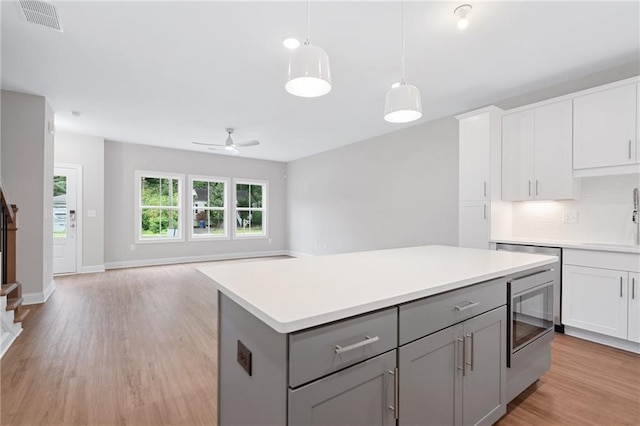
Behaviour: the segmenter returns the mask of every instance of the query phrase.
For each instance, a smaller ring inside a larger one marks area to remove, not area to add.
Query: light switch
[[[575,210],[570,210],[568,211],[563,211],[562,214],[562,223],[567,224],[576,224],[578,221],[578,212]]]
[[[87,217],[96,217],[96,210],[90,209],[88,209],[87,212]]]

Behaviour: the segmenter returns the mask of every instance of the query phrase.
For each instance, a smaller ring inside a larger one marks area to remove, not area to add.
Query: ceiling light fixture
[[[460,30],[463,30],[467,28],[469,23],[467,16],[471,13],[472,7],[470,4],[464,4],[459,6],[454,10],[454,14],[459,18],[457,25]]]
[[[292,52],[290,58],[288,72],[288,77],[285,87],[286,91],[296,96],[305,97],[318,97],[327,94],[331,89],[331,81],[328,55],[323,49],[310,43],[310,1],[307,0],[307,37],[305,43]]]
[[[290,37],[283,40],[283,43],[284,47],[290,50],[294,50],[300,46],[300,42],[298,39]]]
[[[399,84],[394,83],[386,95],[384,114],[384,119],[389,122],[394,123],[407,123],[421,118],[422,114],[420,90],[417,87],[406,83],[405,78],[405,48],[404,25],[404,1],[402,1],[401,40],[401,56],[402,78]]]

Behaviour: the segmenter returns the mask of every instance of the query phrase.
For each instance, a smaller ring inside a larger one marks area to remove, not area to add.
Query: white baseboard
[[[111,262],[106,262],[104,266],[106,270],[115,269],[135,267],[153,266],[173,264],[189,263],[222,260],[240,259],[245,258],[264,257],[290,255],[289,251],[283,250],[278,250],[274,251],[267,251],[223,254],[179,257],[171,258],[147,259],[127,261]]]
[[[568,335],[597,343],[640,354],[640,343],[630,341],[609,336],[569,326],[565,326],[564,333]]]
[[[296,257],[311,257],[315,255],[313,255],[308,253],[293,251],[289,251],[288,254],[289,256]]]
[[[96,273],[105,272],[105,265],[91,265],[87,266],[83,266],[80,271],[77,272],[81,274],[92,273]]]
[[[25,293],[22,294],[23,300],[23,305],[41,304],[46,302],[55,290],[55,284],[52,280],[47,287],[43,292]]]

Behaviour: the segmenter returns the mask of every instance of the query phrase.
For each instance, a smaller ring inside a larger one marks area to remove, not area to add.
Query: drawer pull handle
[[[345,347],[342,347],[338,345],[335,346],[335,354],[340,354],[362,347],[376,342],[380,339],[379,338],[378,336],[373,337],[367,336],[365,336],[365,340],[359,342]]]
[[[455,305],[454,308],[458,311],[463,311],[479,305],[480,303],[481,302],[468,301],[466,305],[462,306],[458,305]]]

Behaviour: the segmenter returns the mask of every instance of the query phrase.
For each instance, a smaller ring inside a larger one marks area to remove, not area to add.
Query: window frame
[[[139,170],[135,170],[134,188],[135,218],[135,244],[148,244],[167,243],[184,242],[184,201],[184,174],[153,171]],[[178,183],[178,203],[176,207],[170,206],[141,206],[141,179],[144,178],[175,179]],[[142,238],[142,211],[146,208],[156,208],[160,210],[178,210],[178,227],[176,228],[179,236],[173,237],[162,237]]]
[[[269,181],[265,180],[238,178],[234,178],[232,182],[233,193],[232,195],[233,219],[233,238],[238,240],[255,239],[265,239],[269,238],[269,229],[268,222],[269,216],[268,212],[269,198]],[[241,211],[248,210],[260,210],[262,213],[262,222],[263,234],[250,234],[246,235],[237,233],[237,228],[236,219],[238,214],[237,197],[237,184],[254,185],[262,185],[262,208],[240,208]]]
[[[204,208],[208,210],[222,210],[225,218],[224,223],[224,235],[212,235],[194,236],[193,231],[193,226],[188,226],[189,230],[187,233],[188,241],[216,241],[229,240],[231,239],[229,225],[231,217],[229,213],[229,189],[231,185],[231,181],[228,177],[197,175],[189,175],[188,180],[189,190],[186,196],[188,201],[190,220],[193,220],[193,199],[191,194],[193,190],[193,181],[203,181],[220,183],[224,183],[224,196],[223,194],[224,206],[222,209],[218,208]]]

